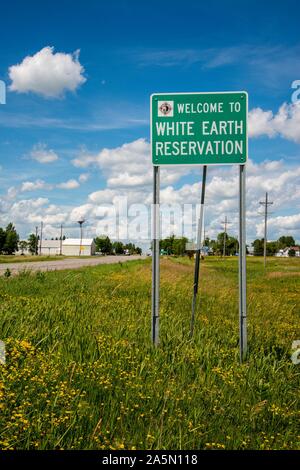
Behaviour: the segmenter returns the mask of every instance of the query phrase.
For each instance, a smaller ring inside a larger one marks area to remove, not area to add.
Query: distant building
[[[200,250],[201,255],[204,256],[212,255],[213,253],[213,249],[207,246],[202,246]],[[196,252],[197,248],[197,244],[193,242],[187,242],[186,245],[186,251]]]
[[[274,255],[277,257],[289,257],[289,254],[290,250],[294,250],[295,251],[295,255],[296,257],[300,257],[300,247],[298,246],[293,246],[291,247],[287,247],[283,249],[281,249]]]
[[[45,240],[47,239],[43,240],[42,241],[41,251],[40,249],[40,245],[38,242],[38,253],[44,256],[52,256],[59,255],[60,253],[60,247],[61,241],[59,240]]]
[[[62,245],[62,254],[66,256],[78,256],[79,254],[83,256],[88,256],[95,255],[96,247],[94,240],[95,239],[89,238],[91,239],[82,239],[81,247],[80,244],[80,239],[70,238],[71,239],[67,239],[63,240]]]

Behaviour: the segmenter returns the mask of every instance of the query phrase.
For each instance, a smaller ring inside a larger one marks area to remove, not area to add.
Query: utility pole
[[[228,223],[227,216],[225,216],[225,220],[221,222],[224,224],[224,229],[223,246],[223,257],[227,256],[226,255],[226,249],[227,233],[227,225]]]
[[[62,236],[63,230],[63,226],[61,223],[60,230],[60,255],[62,255]]]
[[[80,242],[79,253],[79,257],[81,254],[81,250],[83,235],[83,230],[82,226],[85,221],[84,219],[80,219],[78,222],[80,226]]]
[[[34,227],[36,228],[35,241],[35,255],[38,255],[38,226]]]
[[[266,268],[266,261],[267,243],[267,226],[268,210],[268,206],[273,204],[273,202],[268,200],[268,194],[266,191],[265,200],[266,201],[260,201],[260,204],[264,206],[265,210],[264,211],[264,268]]]
[[[41,256],[42,249],[42,245],[43,229],[43,221],[41,221],[40,236],[40,240],[39,253]]]

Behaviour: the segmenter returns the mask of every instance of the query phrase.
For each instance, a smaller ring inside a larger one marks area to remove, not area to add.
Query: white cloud
[[[96,155],[83,154],[78,157],[77,167],[96,167],[106,176],[107,186],[91,193],[77,208],[73,205],[66,207],[53,205],[46,199],[15,201],[21,192],[47,187],[43,180],[25,181],[18,187],[11,187],[5,197],[0,200],[1,218],[6,221],[12,220],[31,231],[40,220],[46,219],[49,230],[57,231],[60,223],[73,226],[72,233],[77,236],[77,219],[86,218],[85,231],[95,237],[97,227],[104,215],[108,218],[113,229],[114,213],[113,204],[118,205],[121,196],[126,196],[129,204],[152,204],[152,166],[150,160],[150,147],[146,140],[140,139],[112,149],[104,149]],[[250,159],[247,164],[247,180],[246,184],[247,194],[247,242],[262,236],[263,216],[259,201],[263,200],[266,190],[274,204],[270,209],[269,226],[269,239],[276,239],[283,234],[290,234],[299,240],[300,236],[299,216],[300,202],[300,190],[299,186],[300,170],[296,164],[282,160],[272,160],[256,163]],[[205,228],[207,236],[214,237],[223,229],[222,222],[226,214],[229,221],[229,233],[237,237],[238,230],[238,166],[217,166],[208,168],[206,197],[205,202]],[[176,203],[182,206],[186,204],[199,204],[201,191],[201,168],[192,169],[176,168],[161,168],[161,203]],[[61,183],[53,183],[53,188],[70,189],[77,187],[86,180],[88,173],[82,173],[77,178]],[[187,171],[194,171],[197,176],[196,182],[187,183],[180,179]],[[187,227],[195,224],[195,219],[186,214],[185,221]],[[145,217],[145,224],[141,226],[143,231],[147,230],[148,219]],[[134,214],[133,205],[130,212]]]
[[[268,228],[271,233],[276,233],[276,238],[282,235],[288,234],[293,235],[300,232],[300,214],[295,214],[293,215],[281,216],[273,217],[269,217],[268,222]],[[257,225],[257,233],[260,237],[264,237],[264,224],[263,222]]]
[[[47,148],[46,144],[40,143],[36,145],[35,145],[31,151],[30,153],[30,157],[34,160],[38,161],[38,162],[43,164],[47,163],[51,163],[57,160],[58,160],[58,155],[52,150]]]
[[[73,54],[60,52],[55,53],[53,47],[47,46],[32,56],[26,56],[20,64],[9,67],[9,76],[12,81],[10,89],[17,92],[22,93],[32,92],[48,98],[62,97],[65,91],[74,91],[87,80],[83,75],[84,69],[79,61],[79,51],[74,52]]]
[[[78,179],[80,183],[84,183],[87,182],[90,177],[90,174],[88,173],[84,173],[80,174],[80,175]]]
[[[270,137],[280,136],[288,140],[300,143],[300,106],[298,103],[294,104],[290,104],[284,103],[279,109],[275,116],[272,111],[264,111],[260,108],[256,108],[250,111],[248,123],[249,127],[249,137],[257,137],[263,135]]]
[[[21,186],[20,191],[22,192],[38,190],[44,189],[46,190],[50,190],[54,187],[53,186],[46,183],[45,181],[41,180],[37,180],[34,182],[27,181],[22,183]]]
[[[61,189],[65,189],[69,190],[70,189],[75,189],[79,187],[80,185],[78,181],[74,179],[73,179],[68,180],[68,181],[57,184],[56,187]]]
[[[111,149],[104,148],[98,154],[92,155],[84,152],[76,158],[72,160],[74,166],[80,168],[86,168],[91,166],[95,166],[102,170],[107,179],[107,186],[110,188],[124,188],[149,187],[152,185],[153,171],[150,154],[150,144],[145,139],[141,138],[132,142],[123,144],[122,146]],[[174,168],[162,169],[162,184],[166,185],[178,181],[180,177],[190,172],[191,168]]]

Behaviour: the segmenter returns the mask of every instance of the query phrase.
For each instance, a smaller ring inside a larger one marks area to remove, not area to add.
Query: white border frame
[[[243,90],[238,91],[230,91],[220,92],[222,91],[214,92],[176,92],[152,93],[150,96],[150,150],[151,160],[152,166],[173,167],[184,166],[201,166],[206,165],[210,166],[215,165],[245,165],[248,160],[248,92]],[[165,163],[161,163],[157,164],[153,163],[152,144],[152,98],[155,96],[159,96],[170,95],[170,97],[175,95],[211,95],[230,94],[234,93],[238,94],[243,92],[246,96],[246,158],[244,162],[230,163],[194,163],[181,163],[177,164],[171,163],[172,164]]]

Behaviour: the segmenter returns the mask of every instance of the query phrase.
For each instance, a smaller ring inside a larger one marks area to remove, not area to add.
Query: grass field
[[[300,259],[269,259],[266,274],[263,270],[262,259],[248,258],[249,361],[239,365],[238,319],[237,258],[222,260],[206,258],[201,267],[200,311],[198,310],[193,341],[188,339],[193,275],[193,261],[178,258],[161,260],[161,345],[155,351],[150,342],[151,288],[151,260],[85,268],[80,270],[30,274],[25,272],[14,278],[0,278],[0,325],[1,339],[6,342],[7,362],[0,367],[0,448],[8,449],[300,449],[300,365],[293,364],[290,357],[292,340],[300,340]]]

